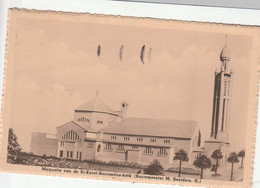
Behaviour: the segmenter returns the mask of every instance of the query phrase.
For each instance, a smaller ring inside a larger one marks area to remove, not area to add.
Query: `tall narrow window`
[[[200,147],[201,141],[201,134],[199,130],[198,141],[198,147]]]
[[[63,150],[60,150],[60,157],[63,157]]]
[[[108,143],[106,144],[104,149],[108,151],[112,151],[112,147],[111,144]]]
[[[124,147],[125,146],[121,144],[119,145],[118,146],[117,150],[120,151],[125,151]]]
[[[76,141],[80,141],[80,137],[79,136],[75,131],[71,130],[67,132],[63,135],[62,140],[67,140]]]
[[[79,160],[81,160],[82,156],[82,152],[80,152],[79,155]]]
[[[168,153],[166,149],[167,148],[159,148],[158,155],[162,155],[163,156],[168,155]]]
[[[111,140],[116,140],[118,138],[115,136],[111,136]]]
[[[69,151],[67,151],[67,158],[69,158]]]
[[[225,117],[226,119],[225,114],[226,116],[225,111],[225,107],[226,109],[225,104],[226,106],[225,102],[226,104],[226,99],[224,99],[223,102],[223,109],[222,120],[221,131],[225,130],[224,129]]]
[[[97,148],[97,152],[100,152],[101,147],[100,143]]]
[[[137,138],[138,143],[139,142],[142,142],[143,140],[143,138]]]
[[[153,154],[152,148],[150,147],[146,147],[144,151],[144,154]]]

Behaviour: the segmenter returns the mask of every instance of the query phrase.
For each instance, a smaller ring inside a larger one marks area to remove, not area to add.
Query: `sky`
[[[143,24],[136,20],[136,26],[123,22],[101,22],[95,23],[89,16],[85,19],[84,15],[78,15],[62,18],[54,14],[50,15],[46,14],[30,17],[25,15],[12,20],[10,26],[11,30],[15,31],[15,35],[10,35],[9,45],[13,47],[12,55],[13,61],[13,68],[9,70],[14,75],[11,82],[12,92],[11,98],[12,102],[5,104],[5,108],[9,109],[11,117],[9,126],[13,128],[24,151],[30,151],[31,132],[37,132],[56,133],[56,127],[74,119],[74,109],[95,97],[97,89],[101,100],[114,110],[120,110],[120,103],[124,100],[129,103],[128,117],[138,117],[197,121],[202,133],[202,141],[209,138],[212,118],[214,79],[215,71],[220,68],[221,63],[219,57],[221,51],[225,44],[225,35],[227,34],[227,44],[231,53],[231,60],[228,66],[233,69],[233,81],[229,128],[230,134],[231,150],[238,151],[245,148],[245,137],[249,91],[251,50],[252,46],[252,40],[249,36],[236,34],[210,31],[206,29],[202,31],[192,31],[176,27],[158,28],[147,23]],[[144,63],[140,61],[140,50],[145,44]],[[121,45],[124,45],[122,52],[122,60],[118,57]],[[101,54],[97,56],[97,45],[101,45]]]

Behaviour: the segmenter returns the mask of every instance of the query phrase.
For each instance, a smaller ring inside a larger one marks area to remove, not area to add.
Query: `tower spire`
[[[221,63],[222,61],[221,70],[222,72],[226,72],[228,69],[228,63],[230,60],[230,54],[229,49],[227,45],[227,34],[225,37],[225,44],[221,52],[220,57]]]

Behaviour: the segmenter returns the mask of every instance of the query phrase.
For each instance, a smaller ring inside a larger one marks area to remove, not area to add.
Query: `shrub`
[[[163,168],[159,161],[155,159],[152,163],[149,164],[151,165],[146,166],[148,167],[144,169],[144,173],[146,174],[153,175],[164,175],[162,172]]]

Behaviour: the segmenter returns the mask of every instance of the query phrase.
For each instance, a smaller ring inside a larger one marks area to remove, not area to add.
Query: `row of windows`
[[[159,148],[158,155],[159,155],[163,156],[168,155],[167,149],[165,148]],[[151,154],[152,156],[153,152],[152,147],[145,147],[144,152],[144,154]],[[106,143],[104,149],[107,151],[112,151],[113,149],[112,145],[108,143]],[[120,144],[122,145],[118,145],[117,150],[118,151],[125,151],[124,145]],[[138,146],[132,146],[132,149],[138,149]]]
[[[73,158],[73,151],[67,151],[66,153],[66,158]],[[76,158],[80,160],[81,160],[82,154],[82,152],[77,152],[76,154]],[[60,150],[60,156],[61,158],[65,157],[64,155],[64,151],[62,150]]]
[[[111,136],[111,140],[116,140],[118,138],[115,136]]]
[[[229,96],[230,94],[230,82],[228,81],[224,81],[224,96]]]
[[[113,149],[111,144],[105,144],[105,145],[104,149],[108,151],[112,151]],[[117,150],[118,151],[125,151],[124,145],[118,145]]]
[[[73,158],[73,151],[67,151],[67,153],[66,157],[68,158]],[[60,150],[60,157],[65,157],[64,155],[64,151],[62,150]]]
[[[168,155],[168,153],[166,149],[167,148],[160,148],[158,152],[158,155]]]
[[[106,144],[104,149],[109,151],[112,150],[113,150],[111,144]]]
[[[144,154],[153,154],[152,148],[150,147],[146,147],[144,151]]]
[[[143,140],[143,138],[137,138],[138,143],[139,142],[142,142]]]
[[[136,138],[137,142],[143,142],[144,139],[142,138]],[[113,136],[115,135],[111,136],[111,140],[117,140],[117,136]],[[124,137],[124,141],[130,141],[130,137]],[[156,143],[156,139],[150,139],[151,144],[152,143]],[[165,145],[166,144],[169,144],[170,142],[170,140],[164,140]]]
[[[80,122],[85,122],[89,123],[91,121],[89,119],[84,116],[82,117],[77,118],[77,121]],[[105,123],[101,120],[97,120],[97,124],[102,124]]]
[[[84,116],[82,117],[80,117],[76,120],[79,122],[90,122],[90,120]]]
[[[75,131],[71,130],[67,132],[63,135],[62,140],[67,140],[80,141],[80,137],[79,136]]]

